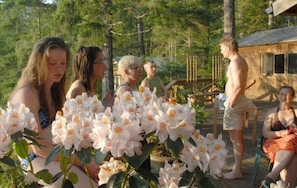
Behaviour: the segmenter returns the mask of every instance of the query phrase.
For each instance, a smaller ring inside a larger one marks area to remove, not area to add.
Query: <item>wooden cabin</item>
[[[265,10],[268,14],[273,14],[274,16],[281,15],[287,15],[296,16],[297,14],[297,1],[295,0],[277,0],[273,2],[272,5]]]
[[[246,90],[246,95],[250,98],[256,100],[263,100],[272,101],[277,100],[276,94],[281,85],[289,85],[293,87],[297,90],[297,26],[290,26],[292,27],[281,28],[263,31],[259,31],[244,38],[238,40],[239,46],[239,52],[246,60],[249,66],[248,83],[254,80],[257,82],[253,86]]]

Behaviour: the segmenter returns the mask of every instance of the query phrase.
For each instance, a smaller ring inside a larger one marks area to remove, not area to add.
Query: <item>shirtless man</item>
[[[244,58],[238,54],[238,43],[234,38],[226,37],[221,39],[220,43],[221,52],[224,58],[226,58],[230,60],[227,70],[227,82],[225,88],[225,93],[227,98],[225,104],[225,108],[223,122],[223,129],[229,131],[230,140],[233,146],[234,156],[235,161],[233,166],[232,171],[224,174],[224,179],[234,179],[242,177],[242,163],[244,150],[243,135],[242,129],[244,122],[244,118],[245,112],[248,107],[248,100],[245,96],[245,90],[247,78],[248,68],[247,64]]]

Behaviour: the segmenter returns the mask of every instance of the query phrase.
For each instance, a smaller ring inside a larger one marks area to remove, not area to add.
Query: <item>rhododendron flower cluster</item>
[[[100,167],[100,170],[98,175],[99,179],[98,185],[106,184],[111,176],[118,173],[119,172],[125,172],[127,169],[127,164],[123,163],[121,160],[117,160],[112,157],[109,161],[105,161]]]
[[[13,104],[9,102],[7,104],[7,110],[1,109],[0,110],[0,158],[3,158],[5,154],[9,151],[9,145],[11,142],[11,135],[12,135],[19,132],[23,133],[25,129],[29,129],[33,131],[37,131],[37,124],[34,116],[30,111],[23,103],[19,103]]]
[[[186,164],[189,171],[193,171],[198,166],[204,174],[207,170],[215,178],[222,176],[222,170],[225,163],[225,160],[228,152],[226,148],[225,143],[222,139],[222,135],[220,134],[217,139],[214,139],[213,134],[209,133],[205,138],[201,136],[199,130],[196,130],[192,137],[195,144],[190,143],[189,141],[185,141],[183,150],[180,157],[181,162],[182,161]]]
[[[89,97],[85,92],[83,94],[71,99],[67,99],[63,107],[62,112],[57,112],[55,121],[53,121],[52,125],[52,129],[53,143],[59,145],[64,146],[66,150],[70,149],[74,146],[75,150],[79,151],[83,148],[87,148],[92,146],[93,141],[90,136],[92,132],[93,128],[93,120],[96,114],[104,111],[105,108],[100,100],[98,100],[97,96]]]
[[[179,182],[183,173],[183,172],[187,170],[187,168],[180,163],[176,161],[173,162],[172,165],[170,164],[166,161],[164,167],[160,169],[159,173],[159,177],[158,179],[160,187],[165,188],[178,188]]]
[[[98,163],[102,161],[105,157],[98,157],[102,154],[110,153],[112,158],[108,162],[104,162],[100,167],[99,179],[99,184],[107,184],[111,176],[116,176],[111,180],[112,184],[119,180],[126,181],[132,177],[136,179],[128,183],[136,182],[144,185],[143,179],[151,177],[135,178],[135,176],[145,175],[140,167],[143,163],[148,158],[154,147],[161,143],[170,143],[174,153],[181,163],[174,162],[172,165],[166,163],[159,173],[159,182],[161,187],[178,187],[180,181],[185,173],[197,173],[197,168],[204,174],[208,172],[215,177],[220,177],[222,169],[224,165],[227,152],[221,135],[216,140],[211,133],[205,137],[201,136],[199,130],[196,129],[196,111],[192,106],[190,101],[186,104],[179,104],[174,100],[165,101],[161,98],[157,98],[156,93],[148,88],[140,87],[138,91],[128,92],[123,92],[118,96],[116,96],[113,106],[105,108],[96,96],[90,97],[85,93],[73,99],[67,99],[63,107],[62,111],[57,113],[55,121],[52,124],[53,143],[67,150],[72,149],[79,151],[85,148],[90,148],[95,150],[95,157]],[[158,139],[146,143],[152,134]],[[81,151],[78,157],[81,160],[85,160]],[[127,184],[127,181],[120,184],[123,185]],[[115,160],[114,157],[122,161]],[[94,155],[90,153],[87,155]]]

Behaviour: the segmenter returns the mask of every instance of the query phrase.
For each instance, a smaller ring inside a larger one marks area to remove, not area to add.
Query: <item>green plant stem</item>
[[[28,160],[31,172],[34,173],[34,171],[32,163],[28,153],[26,155],[27,160]],[[24,152],[25,154],[26,150],[23,146],[22,144],[21,146],[22,152]]]
[[[87,165],[85,164],[83,164],[85,172],[86,172],[90,186],[92,187],[90,188],[94,188],[92,183],[91,180],[87,167]]]
[[[129,178],[129,175],[131,170],[131,166],[129,165],[128,164],[127,173],[126,172],[125,176],[123,183],[122,181],[121,188],[126,188],[126,186],[125,186]]]
[[[197,178],[193,177],[190,182],[189,186],[187,187],[191,188],[193,185],[196,179]]]

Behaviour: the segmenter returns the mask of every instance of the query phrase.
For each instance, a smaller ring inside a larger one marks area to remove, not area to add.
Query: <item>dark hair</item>
[[[78,79],[78,80],[82,80],[81,81],[86,90],[91,90],[91,83],[90,81],[93,76],[93,64],[96,59],[98,53],[101,52],[102,54],[102,50],[98,47],[94,46],[88,47],[81,46],[77,51],[75,55],[74,54],[72,69],[73,70],[72,75],[72,82],[73,82]]]
[[[279,89],[279,93],[282,89],[289,89],[291,91],[292,97],[295,97],[295,91],[293,87],[286,85],[284,86],[283,86]]]
[[[225,37],[221,39],[219,44],[221,44],[219,45],[223,44],[228,47],[229,47],[231,51],[235,51],[238,52],[238,43],[235,38],[228,36],[226,37]]]

